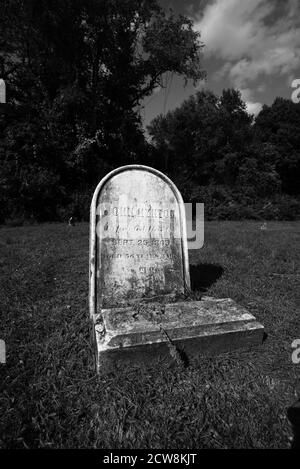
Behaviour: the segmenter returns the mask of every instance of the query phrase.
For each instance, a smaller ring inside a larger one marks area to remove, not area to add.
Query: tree
[[[288,194],[295,195],[300,194],[300,134],[299,130],[300,126],[300,104],[293,103],[292,101],[277,97],[271,106],[264,105],[256,119],[254,128],[257,140],[261,142],[268,142],[277,148],[276,168],[282,181],[282,190]]]
[[[251,142],[251,126],[252,118],[247,114],[245,105],[241,99],[240,93],[235,90],[224,90],[222,96],[218,97],[210,91],[201,91],[191,96],[178,108],[164,116],[159,116],[153,120],[148,128],[154,146],[160,153],[165,155],[165,161],[169,161],[165,166],[165,170],[172,172],[172,166],[177,174],[179,167],[188,171],[189,177],[200,185],[207,185],[212,182],[218,184],[229,184],[234,182],[237,173],[236,169],[245,143]]]
[[[163,74],[169,70],[182,75],[187,79],[196,80],[203,77],[199,53],[203,45],[200,41],[200,35],[192,29],[192,21],[182,16],[176,17],[172,12],[166,13],[155,0],[54,0],[50,2],[43,0],[3,0],[0,22],[0,73],[8,85],[8,100],[14,106],[15,116],[0,123],[4,137],[3,141],[1,166],[9,163],[15,187],[22,187],[22,175],[34,167],[36,171],[52,171],[66,196],[75,191],[91,190],[108,166],[112,167],[138,160],[140,153],[146,153],[147,149],[137,105],[161,83]],[[25,134],[30,128],[30,135]]]
[[[240,219],[244,216],[252,218],[271,217],[282,218],[283,207],[292,219],[298,211],[299,205],[296,200],[287,200],[281,205],[282,181],[277,167],[281,157],[279,149],[271,138],[260,139],[256,128],[253,124],[253,117],[247,114],[246,107],[238,90],[223,90],[220,98],[210,91],[201,91],[190,97],[178,108],[164,116],[160,115],[152,121],[148,129],[152,142],[154,155],[164,156],[164,168],[176,182],[184,196],[185,200],[205,202],[208,217]]]

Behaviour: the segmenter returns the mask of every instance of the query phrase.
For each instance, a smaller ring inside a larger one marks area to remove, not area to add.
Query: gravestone
[[[6,362],[6,349],[4,340],[1,340],[0,338],[0,364],[5,364]]]
[[[1,104],[5,104],[6,102],[6,88],[5,81],[2,79],[0,79],[0,102]]]
[[[130,165],[114,170],[101,180],[95,191],[91,205],[90,224],[90,289],[89,304],[93,330],[97,371],[104,371],[118,363],[148,361],[155,358],[172,359],[172,346],[186,357],[193,357],[205,353],[214,353],[242,346],[256,344],[262,341],[263,328],[252,315],[229,299],[204,298],[200,301],[191,301],[188,297],[190,286],[185,210],[181,195],[172,181],[159,171],[140,165]]]

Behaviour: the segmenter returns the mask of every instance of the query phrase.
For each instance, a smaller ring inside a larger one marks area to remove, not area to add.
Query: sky
[[[144,100],[142,114],[144,127],[148,126],[153,118],[177,107],[187,98],[201,89],[209,89],[220,95],[223,89],[232,87],[240,90],[249,113],[257,115],[263,104],[270,105],[278,95],[290,100],[293,90],[291,84],[293,80],[300,78],[300,0],[160,0],[160,4],[166,9],[172,8],[174,12],[184,14],[193,20],[195,30],[200,31],[202,41],[205,45],[202,54],[202,65],[207,74],[206,82],[199,82],[195,88],[190,81],[185,88],[183,79],[170,73],[164,76],[165,88],[158,89]]]

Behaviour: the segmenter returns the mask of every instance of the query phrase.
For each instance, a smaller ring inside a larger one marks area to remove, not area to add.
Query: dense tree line
[[[224,90],[220,98],[209,91],[201,91],[192,96],[179,107],[165,116],[161,115],[154,119],[148,129],[155,149],[156,163],[161,169],[170,173],[181,189],[186,200],[206,203],[206,215],[211,218],[238,218],[298,219],[300,215],[300,104],[281,98],[276,98],[271,106],[264,105],[256,119],[247,113],[245,105],[238,90]]]
[[[220,98],[211,92],[198,92],[174,111],[156,118],[149,127],[151,143],[144,136],[139,109],[142,100],[161,84],[165,73],[171,71],[195,82],[204,77],[200,59],[202,45],[199,33],[194,32],[189,18],[163,11],[155,0],[2,0],[0,19],[0,75],[7,83],[8,106],[0,108],[0,222],[30,219],[40,221],[65,219],[71,215],[81,219],[88,219],[90,200],[96,184],[109,170],[124,164],[137,163],[148,164],[164,171],[175,180],[187,201],[205,201],[208,217],[230,218],[243,217],[294,218],[299,216],[299,137],[300,116],[299,105],[278,98],[271,107],[265,106],[255,121],[248,114],[238,92],[226,89]]]

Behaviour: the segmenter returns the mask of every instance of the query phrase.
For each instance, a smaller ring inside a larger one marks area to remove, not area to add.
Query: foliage
[[[292,101],[281,98],[277,98],[271,106],[264,106],[257,118],[255,124],[254,129],[257,139],[262,142],[268,142],[276,148],[278,153],[277,158],[274,159],[277,171],[281,178],[283,191],[291,195],[299,195],[300,191],[300,131],[300,104],[293,103]]]
[[[238,90],[224,90],[220,98],[210,91],[201,91],[192,96],[176,109],[154,119],[148,128],[152,141],[154,158],[160,156],[160,169],[167,171],[177,184],[182,192],[185,200],[205,203],[205,211],[207,219],[238,219],[247,218],[299,219],[300,190],[299,153],[300,143],[298,130],[300,125],[299,116],[300,105],[278,98],[269,109],[266,105],[255,120],[246,111],[246,107]]]
[[[89,193],[108,169],[121,165],[140,161],[140,156],[147,157],[148,147],[143,134],[138,107],[142,99],[151,93],[156,86],[162,83],[162,75],[169,70],[194,81],[203,77],[199,52],[203,46],[189,19],[166,12],[159,6],[157,0],[57,0],[50,2],[43,0],[3,0],[0,24],[0,77],[6,79],[11,115],[0,115],[0,131],[2,138],[0,149],[0,166],[4,171],[1,190],[2,209],[0,222],[12,215],[16,204],[26,217],[31,216],[37,219],[56,219],[83,193]]]

